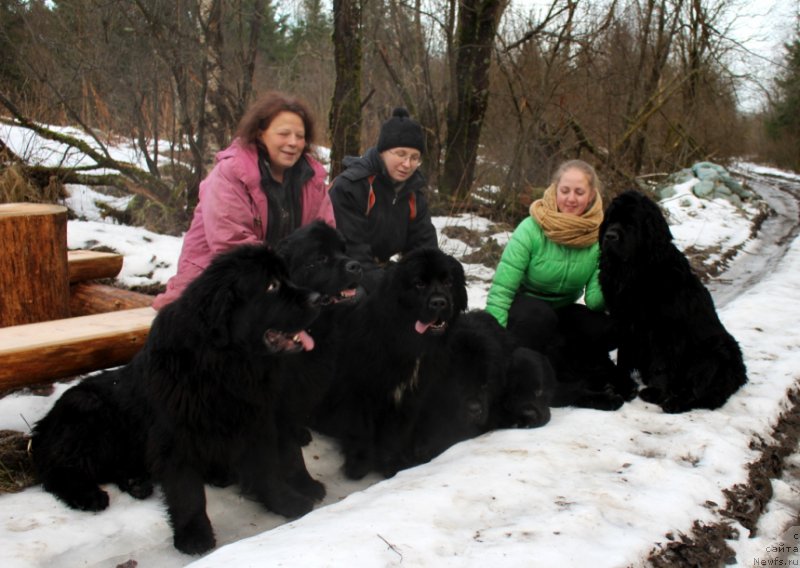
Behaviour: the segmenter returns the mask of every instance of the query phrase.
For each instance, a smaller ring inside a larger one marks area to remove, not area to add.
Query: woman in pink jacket
[[[316,219],[321,219],[335,227],[335,221],[325,182],[326,173],[323,167],[310,153],[314,137],[314,121],[305,103],[293,97],[277,92],[268,92],[256,101],[243,116],[231,145],[216,155],[216,165],[200,185],[199,198],[190,227],[185,236],[176,274],[168,281],[166,291],[156,297],[152,307],[159,309],[177,298],[192,280],[208,266],[214,256],[241,244],[265,242],[272,246],[295,229]]]

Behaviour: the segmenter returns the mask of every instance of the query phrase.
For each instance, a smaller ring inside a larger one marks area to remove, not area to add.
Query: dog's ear
[[[666,218],[663,211],[659,205],[651,200],[645,198],[647,214],[647,219],[646,226],[650,233],[651,238],[658,241],[663,244],[674,240]]]
[[[201,315],[201,320],[206,327],[208,335],[211,339],[214,346],[219,347],[224,347],[228,345],[230,341],[230,324],[232,317],[232,312],[235,306],[236,294],[232,287],[225,286],[219,288],[212,297],[210,302],[205,306]]]
[[[296,247],[297,236],[293,233],[292,233],[281,240],[276,246],[274,250],[281,259],[289,266],[293,261],[293,257],[292,252]]]
[[[448,256],[449,267],[452,283],[453,296],[454,306],[457,312],[463,312],[467,310],[468,302],[466,287],[465,275],[463,267],[459,261],[451,256]]]
[[[666,219],[659,205],[648,198],[642,197],[642,217],[639,221],[639,225],[642,232],[642,252],[647,254],[649,262],[656,264],[663,262],[668,256],[673,247],[673,237]]]

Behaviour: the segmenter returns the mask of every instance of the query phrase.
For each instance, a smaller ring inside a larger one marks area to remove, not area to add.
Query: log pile
[[[72,317],[151,306],[153,298],[148,295],[121,289],[91,281],[98,279],[114,278],[120,273],[124,258],[118,254],[83,250],[68,251],[69,295],[69,310]]]
[[[126,363],[143,345],[156,312],[150,307],[153,298],[148,295],[112,287],[95,280],[117,277],[122,267],[123,257],[117,254],[92,251],[66,251],[66,208],[58,205],[27,204],[0,204],[0,393]]]

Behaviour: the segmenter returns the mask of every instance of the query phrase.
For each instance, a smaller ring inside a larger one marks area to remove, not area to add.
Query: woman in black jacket
[[[382,267],[396,254],[406,253],[417,248],[430,247],[438,248],[438,240],[423,191],[427,181],[419,170],[425,145],[422,127],[412,119],[404,108],[396,108],[391,118],[383,123],[376,146],[371,148],[361,157],[347,157],[344,161],[345,170],[334,180],[330,192],[337,227],[348,241],[348,254],[360,262],[365,270],[365,286],[368,290],[373,287],[380,274],[376,269]]]

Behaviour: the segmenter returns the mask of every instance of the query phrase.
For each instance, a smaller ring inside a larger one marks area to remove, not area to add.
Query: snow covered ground
[[[342,459],[331,441],[318,436],[305,451],[310,471],[327,485],[329,494],[324,503],[303,518],[291,522],[267,512],[230,489],[207,488],[209,513],[220,547],[201,559],[180,554],[172,548],[171,533],[158,494],[139,502],[109,486],[110,509],[96,514],[72,511],[36,486],[17,494],[0,496],[0,566],[8,568],[114,567],[119,565],[148,567],[289,566],[375,567],[380,566],[563,566],[570,562],[592,567],[640,565],[668,533],[688,532],[696,519],[708,524],[723,521],[718,510],[726,504],[723,490],[747,481],[746,464],[759,456],[749,443],[757,438],[767,439],[800,376],[800,240],[795,240],[765,278],[720,308],[720,318],[741,344],[751,380],[721,410],[668,415],[638,399],[613,412],[568,408],[554,409],[551,422],[541,429],[497,431],[457,445],[433,461],[383,481],[374,476],[357,483],[344,479],[339,471]],[[73,248],[103,244],[126,255],[120,282],[127,284],[163,283],[174,270],[181,240],[99,220],[91,191],[74,186],[69,203],[84,219],[68,223],[68,245]],[[685,186],[666,204],[679,247],[748,247],[752,208],[741,211],[723,201],[705,201],[694,198]],[[775,482],[777,499],[763,518],[758,537],[750,540],[746,529],[739,527],[739,539],[730,541],[740,565],[753,565],[754,558],[778,557],[769,547],[777,546],[797,511],[798,489],[789,477]],[[43,397],[24,392],[0,398],[0,429],[23,430],[43,416],[68,385],[58,385],[53,396]],[[493,271],[480,265],[468,265],[470,308],[482,308]],[[482,233],[492,226],[487,220],[472,216],[436,218],[437,230],[449,225],[466,226]],[[466,243],[441,235],[442,248],[459,257],[474,250]],[[783,179],[800,182],[800,176],[772,172]],[[509,233],[494,236],[503,245]]]

